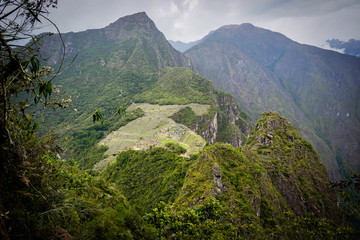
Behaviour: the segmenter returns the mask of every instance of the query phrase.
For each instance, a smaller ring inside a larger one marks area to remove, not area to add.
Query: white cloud
[[[171,2],[171,7],[170,8],[172,13],[178,12],[179,10],[177,6],[174,2]]]
[[[197,0],[185,0],[184,5],[185,6],[186,6],[191,10],[193,9],[198,5],[199,1]]]

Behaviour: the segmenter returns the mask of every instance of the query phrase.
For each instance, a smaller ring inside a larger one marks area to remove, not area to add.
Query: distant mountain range
[[[187,43],[180,41],[176,41],[168,40],[171,45],[177,50],[183,53],[184,52],[194,46],[200,43],[202,41],[200,40],[199,40]]]
[[[351,39],[347,41],[343,41],[336,39],[333,39],[325,41],[329,44],[329,45],[331,48],[339,50],[346,54],[358,57],[360,58],[360,40]]]
[[[212,81],[215,88],[229,92],[234,95],[239,104],[254,120],[264,111],[277,111],[288,118],[300,131],[303,136],[313,143],[330,172],[332,179],[337,179],[342,175],[347,175],[349,170],[360,173],[360,59],[353,57],[307,45],[300,44],[291,40],[282,34],[256,27],[250,24],[224,26],[214,31],[208,35],[197,45],[186,51],[185,55],[191,59],[197,72]]]

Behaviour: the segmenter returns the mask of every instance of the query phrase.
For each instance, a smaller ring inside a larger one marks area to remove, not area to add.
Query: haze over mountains
[[[200,43],[201,41],[202,40],[192,41],[194,42],[185,43],[180,41],[176,41],[168,40],[171,45],[177,50],[183,53],[184,52],[194,46]]]

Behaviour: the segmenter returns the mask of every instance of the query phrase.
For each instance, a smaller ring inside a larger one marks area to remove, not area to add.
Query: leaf
[[[40,71],[40,61],[34,56],[33,56],[30,61],[31,65],[30,64],[29,68],[31,72],[31,73],[35,74],[38,73],[39,69]]]
[[[100,110],[96,110],[92,116],[93,116],[93,121],[94,123],[100,121],[103,126],[103,124],[104,120],[102,114]]]
[[[45,98],[47,98],[47,96],[51,97],[50,96],[52,92],[52,85],[51,81],[50,81],[46,82],[46,83],[44,87],[43,93]]]
[[[29,178],[28,178],[24,176],[22,176],[21,181],[27,185],[29,187],[30,182]]]
[[[126,117],[126,111],[124,107],[120,106],[117,111],[118,114],[121,118],[121,116],[123,113]]]
[[[40,81],[38,88],[37,87],[38,91],[39,98],[40,98],[42,94],[45,98],[45,99],[51,95],[52,91],[52,85],[51,81],[42,81],[41,83]]]

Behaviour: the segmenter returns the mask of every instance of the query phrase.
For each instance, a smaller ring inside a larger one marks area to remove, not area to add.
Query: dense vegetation
[[[154,39],[145,37],[138,41],[128,40],[122,43],[133,50],[128,53],[122,49],[117,49],[120,57],[128,58],[127,63],[131,68],[122,69],[119,76],[130,85],[119,92],[116,83],[103,84],[101,71],[96,72],[96,64],[88,68],[88,76],[94,77],[94,82],[72,82],[63,76],[63,84],[70,90],[81,83],[86,86],[77,98],[82,105],[75,120],[65,121],[70,115],[51,114],[48,119],[57,119],[55,133],[71,128],[64,154],[51,133],[39,135],[38,124],[27,110],[31,104],[47,108],[51,106],[66,107],[64,99],[53,98],[58,89],[54,85],[50,67],[41,67],[37,57],[30,47],[25,47],[25,51],[7,47],[14,39],[1,32],[1,80],[0,177],[0,239],[215,239],[292,239],[345,239],[353,237],[355,233],[343,222],[336,206],[336,198],[329,186],[327,174],[311,144],[302,139],[296,129],[284,118],[275,113],[265,113],[258,121],[249,139],[242,148],[223,143],[206,146],[199,155],[182,156],[186,149],[171,140],[162,148],[152,147],[143,151],[127,150],[117,155],[116,161],[101,172],[91,171],[93,164],[101,160],[105,149],[96,145],[107,133],[143,116],[144,112],[138,109],[118,119],[113,118],[120,103],[126,105],[130,102],[106,98],[103,92],[93,101],[89,101],[90,90],[101,91],[114,91],[119,95],[144,93],[147,100],[159,103],[182,101],[186,99],[211,105],[207,114],[196,117],[200,132],[206,131],[205,125],[219,121],[219,139],[225,141],[228,134],[249,127],[246,115],[241,113],[231,97],[222,93],[215,93],[207,80],[185,69],[179,68],[165,68],[161,74],[156,71],[174,59],[163,44],[154,51],[150,43]],[[56,5],[56,1],[25,1],[17,8],[18,1],[9,1],[0,6],[6,10],[7,4],[23,11],[21,15],[32,27],[44,11],[45,6]],[[84,122],[90,118],[99,119],[92,112],[100,106],[108,110],[105,123],[89,126]],[[194,110],[185,107],[173,118],[186,124],[194,126]],[[91,51],[101,51],[116,55],[108,46],[99,44],[87,51],[90,66],[95,58]],[[197,96],[191,96],[175,90],[180,79],[188,84],[188,91]],[[160,86],[177,95],[162,94],[153,97],[151,91],[158,92]],[[96,30],[94,35],[80,34],[77,45],[96,36]],[[162,61],[155,57],[156,52],[162,52]],[[100,60],[100,65],[111,63],[109,59]],[[38,113],[39,109],[35,107],[29,112]],[[34,103],[23,96],[32,96]],[[6,15],[0,15],[1,20],[6,20]],[[136,16],[143,20],[144,16],[140,14]],[[146,24],[152,26],[146,17]],[[150,89],[150,82],[156,84]],[[223,124],[223,117],[229,123]],[[132,28],[125,24],[127,30]]]
[[[166,105],[164,104],[187,104],[191,103],[208,104],[214,104],[213,89],[210,81],[196,74],[189,69],[185,68],[177,68],[175,69],[164,69],[161,74],[158,81],[152,89],[144,93],[139,96],[135,96],[135,101],[140,102],[142,101],[150,103]]]
[[[86,169],[91,169],[97,162],[105,157],[104,154],[107,149],[103,146],[98,145],[99,141],[105,137],[108,133],[117,129],[125,125],[129,122],[134,120],[144,115],[143,111],[139,108],[135,110],[128,113],[120,118],[116,117],[112,121],[108,121],[103,124],[98,123],[88,127],[75,128],[72,132],[70,136],[67,137],[63,145],[66,146],[64,150],[63,157],[66,158],[72,158],[76,159],[81,168]]]
[[[142,212],[146,212],[152,209],[155,203],[162,201],[169,203],[173,202],[178,194],[183,184],[187,170],[194,160],[187,159],[178,155],[181,154],[183,149],[178,145],[168,144],[169,149],[161,148],[153,148],[143,151],[128,150],[120,153],[116,158],[116,162],[108,167],[102,174],[107,181],[114,182],[118,188],[122,191],[131,204],[142,210]],[[194,155],[192,159],[197,158]]]

